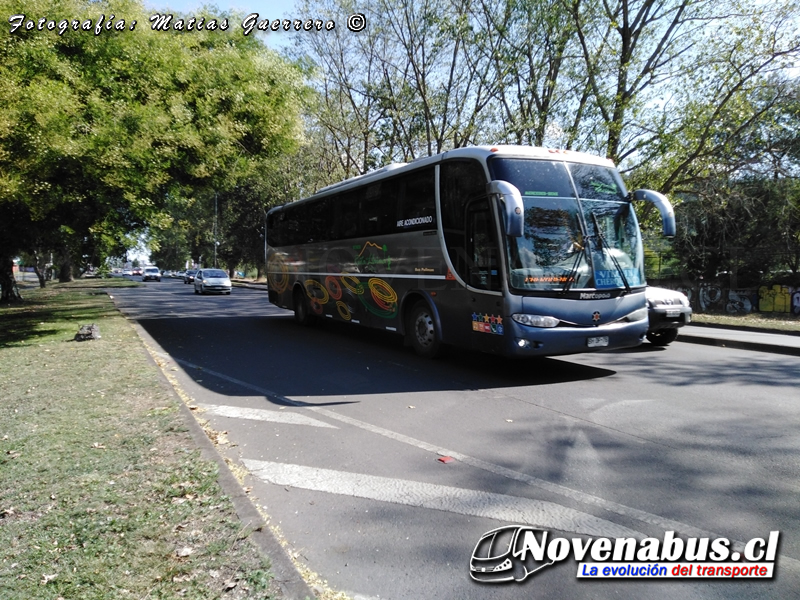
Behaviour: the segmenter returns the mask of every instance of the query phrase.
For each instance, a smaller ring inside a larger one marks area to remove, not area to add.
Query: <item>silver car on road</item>
[[[231,281],[226,272],[220,269],[208,268],[210,269],[202,269],[197,272],[194,278],[194,294],[219,293],[230,294],[232,287]]]

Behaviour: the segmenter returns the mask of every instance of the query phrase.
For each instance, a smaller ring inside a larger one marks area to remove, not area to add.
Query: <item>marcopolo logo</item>
[[[505,526],[490,531],[481,536],[473,551],[470,563],[470,574],[473,579],[483,583],[520,582],[544,568],[572,557],[578,562],[576,578],[591,579],[637,579],[692,578],[767,579],[773,577],[779,538],[779,531],[771,531],[767,539],[757,538],[749,540],[740,551],[734,550],[732,542],[725,538],[678,538],[673,531],[666,531],[663,538],[574,538],[552,537],[548,531],[525,526]]]

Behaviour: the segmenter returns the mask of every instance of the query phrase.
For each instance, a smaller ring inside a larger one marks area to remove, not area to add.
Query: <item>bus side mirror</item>
[[[663,235],[666,237],[674,237],[676,234],[676,225],[674,211],[672,206],[666,196],[653,190],[639,189],[633,193],[633,200],[645,200],[654,204],[661,214],[663,226]]]
[[[500,180],[494,180],[487,184],[487,194],[498,196],[503,203],[505,210],[505,232],[507,236],[516,237],[522,237],[524,229],[524,207],[520,192],[515,186],[508,182]]]

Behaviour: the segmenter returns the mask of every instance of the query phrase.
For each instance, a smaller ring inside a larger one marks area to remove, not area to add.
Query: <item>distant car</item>
[[[132,276],[132,271],[128,269],[126,269],[122,271],[122,275],[125,276]]]
[[[203,294],[215,292],[220,293],[230,294],[232,287],[231,281],[226,272],[220,269],[215,269],[202,269],[197,272],[194,279],[194,292],[197,294]]]
[[[142,268],[138,267],[136,267],[132,269],[132,275],[135,276],[141,276],[142,274]]]
[[[184,272],[183,280],[185,284],[193,283],[195,278],[196,270],[188,270]]]
[[[172,277],[176,278],[183,279],[185,275],[185,271],[180,270],[173,273]]]
[[[146,281],[150,280],[161,281],[161,274],[160,270],[156,267],[145,267],[142,273],[142,281]]]
[[[688,298],[685,294],[671,289],[648,286],[646,290],[646,295],[648,307],[649,326],[646,337],[654,346],[666,346],[673,342],[678,336],[678,329],[691,322],[692,311]]]

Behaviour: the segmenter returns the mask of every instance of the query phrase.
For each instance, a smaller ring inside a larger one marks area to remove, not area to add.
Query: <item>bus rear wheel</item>
[[[305,295],[301,289],[297,288],[293,294],[293,299],[294,317],[296,322],[302,325],[307,326],[311,325],[314,321],[314,316],[310,313],[310,309]]]
[[[435,358],[441,355],[442,350],[442,346],[439,333],[431,310],[426,302],[419,302],[413,308],[411,312],[407,330],[410,337],[411,344],[418,355],[425,358]]]

